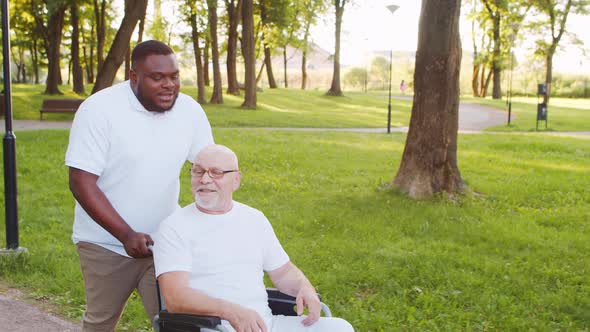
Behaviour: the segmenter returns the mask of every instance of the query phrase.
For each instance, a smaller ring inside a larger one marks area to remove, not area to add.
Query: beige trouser
[[[120,317],[126,303],[133,290],[137,289],[141,297],[145,309],[151,321],[158,311],[158,306],[153,257],[138,259],[125,257],[97,245],[85,242],[80,242],[76,245],[79,254],[81,267],[85,285],[87,308],[83,320],[83,331],[113,331]]]

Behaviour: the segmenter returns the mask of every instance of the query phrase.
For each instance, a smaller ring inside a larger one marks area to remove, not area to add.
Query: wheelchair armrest
[[[297,313],[295,309],[296,302],[296,298],[292,296],[282,293],[278,289],[274,288],[267,288],[268,300],[269,306],[273,314],[274,315],[297,316]],[[332,315],[330,310],[328,306],[321,302],[321,310],[324,314],[325,317],[331,317]],[[322,300],[320,294],[317,294],[320,300]]]
[[[190,314],[176,313],[171,313],[165,310],[159,311],[156,324],[164,331],[195,331],[196,329],[205,328],[209,329],[226,330],[224,329],[220,329],[221,325],[221,318],[214,316],[203,316]]]
[[[274,288],[266,288],[266,289],[268,296],[269,301],[272,300],[292,301],[294,304],[296,300],[296,298],[294,297],[286,294],[279,291],[278,289]],[[317,294],[321,302],[322,299],[320,294]]]

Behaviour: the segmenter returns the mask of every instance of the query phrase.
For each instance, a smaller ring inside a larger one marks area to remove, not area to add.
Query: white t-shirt
[[[131,89],[129,81],[125,81],[92,95],[82,103],[74,118],[64,164],[99,176],[97,183],[115,209],[134,231],[149,233],[156,232],[158,224],[178,208],[179,182],[180,171],[187,160],[192,162],[202,147],[213,143],[211,128],[204,112],[199,104],[187,95],[180,94],[171,110],[163,113],[148,112],[140,103]],[[74,226],[72,238],[75,243],[82,241],[93,243],[120,254],[127,256],[121,243],[92,219],[76,201]]]
[[[156,277],[166,272],[179,271],[190,272],[190,287],[203,292],[210,296],[242,305],[256,311],[268,322],[272,317],[263,280],[264,272],[274,270],[289,262],[289,258],[279,242],[269,222],[262,212],[235,201],[232,210],[224,214],[218,215],[206,214],[197,209],[194,203],[179,210],[162,222],[154,239],[154,256]]]

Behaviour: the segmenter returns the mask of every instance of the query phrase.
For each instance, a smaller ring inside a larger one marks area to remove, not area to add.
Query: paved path
[[[0,284],[0,331],[23,332],[76,332],[81,331],[80,326],[50,313],[43,309],[42,303],[33,305],[29,303],[21,292],[15,289]]]

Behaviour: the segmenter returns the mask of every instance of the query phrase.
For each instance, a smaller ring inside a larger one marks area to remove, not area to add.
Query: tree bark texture
[[[287,46],[286,44],[283,48],[283,61],[284,83],[284,87],[287,88],[288,88],[288,81],[287,62]]]
[[[242,46],[245,65],[245,79],[244,77],[245,92],[244,101],[241,106],[244,108],[249,108],[253,109],[256,108],[257,99],[256,90],[255,46],[254,33],[253,2],[252,0],[242,0]]]
[[[204,76],[205,84],[206,86],[210,86],[210,81],[209,64],[210,44],[210,39],[207,35],[205,38],[205,46],[203,52],[203,60]]]
[[[61,78],[60,71],[60,49],[62,34],[64,23],[65,10],[67,5],[63,4],[54,10],[54,12],[49,16],[47,30],[48,37],[46,43],[47,47],[48,69],[45,94],[62,94],[58,87]]]
[[[104,61],[104,48],[106,36],[106,25],[105,21],[106,9],[106,0],[102,0],[99,4],[98,0],[94,0],[94,12],[96,29],[97,47],[96,51],[97,59],[97,72],[100,72],[102,66]]]
[[[212,95],[210,101],[211,104],[223,104],[223,92],[221,75],[219,61],[219,50],[217,34],[217,26],[218,22],[217,11],[217,0],[208,0],[208,9],[209,27],[211,42],[213,73],[214,78],[213,83],[213,90]]]
[[[125,55],[128,49],[132,34],[135,27],[140,18],[145,15],[147,4],[147,0],[125,0],[125,13],[112,45],[100,71],[97,73],[96,82],[92,91],[94,93],[112,85],[114,79],[117,71],[121,64],[123,63]]]
[[[340,78],[340,64],[341,32],[342,18],[346,1],[347,0],[335,0],[335,15],[336,19],[335,28],[335,49],[333,65],[333,76],[331,86],[327,94],[331,96],[342,96],[343,94],[341,89]]]
[[[502,99],[501,84],[501,76],[502,70],[500,62],[501,62],[501,55],[500,53],[501,49],[500,30],[501,16],[498,10],[493,17],[493,35],[494,43],[492,69],[493,75],[492,99]]]
[[[273,89],[278,88],[274,75],[272,67],[272,57],[270,48],[265,44],[264,49],[264,58],[266,69],[269,86],[269,88]]]
[[[237,29],[240,22],[241,6],[241,0],[226,0],[226,6],[228,13],[228,34],[227,57],[226,65],[228,82],[227,93],[229,94],[238,96],[240,93],[237,77],[237,47],[238,33]]]
[[[306,24],[304,36],[303,46],[302,51],[302,61],[301,68],[302,74],[301,89],[304,90],[306,89],[307,75],[307,56],[309,45],[308,46],[309,40],[310,28],[311,24],[309,20]]]
[[[83,94],[84,92],[83,70],[80,62],[79,45],[79,18],[78,5],[76,1],[71,2],[71,26],[72,24],[71,47],[72,73],[73,77],[73,91],[78,94]]]
[[[201,50],[199,44],[199,34],[197,22],[197,14],[195,8],[190,8],[192,9],[190,17],[191,28],[193,48],[195,59],[197,74],[197,87],[198,89],[197,102],[201,104],[206,104],[205,90],[205,86],[203,66],[201,56]]]
[[[459,32],[460,0],[423,0],[419,28],[419,37],[414,78],[415,92],[408,135],[400,167],[393,184],[414,199],[430,198],[434,193],[445,192],[451,194],[464,191],[466,187],[461,177],[457,163],[458,108],[459,102],[459,79],[461,55],[461,48]]]

